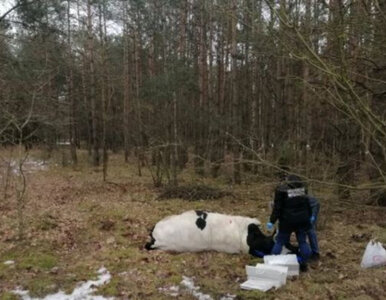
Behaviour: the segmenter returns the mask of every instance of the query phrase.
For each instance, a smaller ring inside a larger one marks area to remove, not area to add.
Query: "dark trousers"
[[[298,256],[298,259],[299,263],[306,263],[311,254],[311,250],[309,246],[306,241],[306,231],[304,230],[298,230],[294,233],[296,234],[297,241],[299,245],[300,256]],[[271,254],[276,255],[281,254],[282,249],[285,244],[289,242],[291,234],[291,232],[283,232],[279,230],[279,232],[276,237],[276,241],[271,253]]]
[[[319,254],[319,250],[318,241],[317,237],[316,230],[315,222],[312,226],[310,230],[307,231],[307,234],[311,249],[312,254]]]

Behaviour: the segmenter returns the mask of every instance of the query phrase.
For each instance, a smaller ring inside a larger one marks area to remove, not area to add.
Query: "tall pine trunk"
[[[89,79],[90,88],[89,86],[90,94],[91,111],[92,133],[92,141],[93,147],[92,160],[94,166],[99,166],[100,162],[99,146],[98,129],[98,120],[99,115],[97,109],[96,89],[94,57],[94,47],[92,21],[93,18],[92,13],[91,0],[87,0],[87,24],[88,46],[89,72]]]
[[[231,51],[232,63],[231,78],[232,112],[231,110],[232,118],[232,142],[233,168],[233,175],[232,179],[233,183],[237,184],[241,184],[241,166],[240,164],[241,154],[239,141],[240,137],[240,115],[241,111],[240,107],[238,90],[237,77],[237,56],[237,42],[236,38],[237,26],[237,0],[232,0],[232,8],[231,31]]]
[[[67,80],[68,98],[70,102],[68,114],[69,116],[69,131],[70,149],[72,161],[74,165],[77,165],[78,159],[77,160],[76,143],[76,130],[75,115],[76,111],[75,102],[75,96],[73,92],[74,87],[73,84],[73,66],[72,59],[73,61],[72,52],[71,33],[70,10],[70,0],[67,0],[67,32],[68,38],[67,42],[68,52],[68,69]]]

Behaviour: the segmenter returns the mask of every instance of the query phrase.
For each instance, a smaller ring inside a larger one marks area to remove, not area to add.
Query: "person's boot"
[[[301,272],[306,272],[308,271],[308,267],[307,263],[303,263],[305,262],[299,264],[300,273]]]
[[[318,253],[312,253],[312,254],[309,260],[312,262],[318,261],[320,258],[320,254]]]

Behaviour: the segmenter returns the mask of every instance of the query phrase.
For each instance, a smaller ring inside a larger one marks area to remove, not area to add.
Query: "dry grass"
[[[272,195],[272,185],[263,183],[237,186],[233,189],[235,196],[214,200],[192,202],[179,199],[157,200],[160,191],[153,188],[150,175],[145,171],[142,177],[137,177],[135,164],[123,165],[121,156],[113,156],[110,161],[109,182],[103,183],[101,170],[87,167],[86,154],[83,154],[83,163],[75,169],[68,167],[54,166],[55,157],[51,159],[50,169],[28,174],[27,205],[26,209],[27,239],[22,242],[16,240],[16,215],[15,204],[12,197],[5,201],[0,200],[0,299],[13,299],[9,292],[17,286],[30,290],[33,295],[40,296],[60,290],[72,291],[77,282],[94,277],[101,266],[105,266],[114,277],[110,283],[99,290],[101,294],[132,299],[171,299],[170,295],[160,290],[180,283],[183,275],[194,277],[196,285],[200,286],[202,291],[217,299],[226,294],[237,295],[239,299],[386,299],[386,268],[363,270],[358,266],[369,237],[376,237],[386,243],[385,210],[361,206],[338,205],[331,193],[322,204],[320,239],[322,255],[320,263],[313,266],[309,272],[290,282],[279,290],[266,293],[242,291],[238,285],[245,280],[244,266],[260,261],[247,255],[232,255],[214,252],[178,254],[144,250],[143,246],[147,240],[149,230],[157,221],[166,216],[192,209],[205,209],[217,212],[258,217],[264,223],[269,215],[268,204]],[[204,183],[229,190],[222,179],[198,179],[187,170],[182,176],[185,183]],[[15,265],[7,266],[1,262],[14,259]],[[179,299],[190,299],[190,295],[182,294]],[[41,157],[40,153],[34,153],[35,157]],[[330,191],[320,191],[327,195]]]

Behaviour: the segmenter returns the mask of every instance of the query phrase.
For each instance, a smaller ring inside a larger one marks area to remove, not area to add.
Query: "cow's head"
[[[150,242],[146,243],[145,248],[147,250],[152,250],[154,249],[153,246],[155,242],[155,240],[153,236],[153,231],[155,227],[153,227],[150,231]]]
[[[264,235],[257,224],[250,223],[248,226],[247,243],[249,247],[249,252],[251,255],[258,256],[262,256],[268,254],[270,254],[274,244],[273,234],[272,236],[268,236]]]
[[[254,256],[262,257],[271,253],[273,247],[275,242],[275,232],[269,236],[264,235],[261,231],[258,225],[253,223],[248,225],[247,243],[249,247],[249,253]],[[295,246],[289,242],[285,244],[283,249],[284,253],[299,254],[299,247]]]

